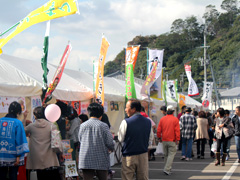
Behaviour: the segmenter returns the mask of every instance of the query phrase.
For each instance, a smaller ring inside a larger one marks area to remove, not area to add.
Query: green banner
[[[167,106],[167,102],[166,93],[166,82],[164,79],[162,82],[162,92],[164,99],[165,102],[165,106]]]
[[[134,79],[133,64],[128,64],[126,68],[126,98],[127,100],[132,98],[137,99],[135,88]]]

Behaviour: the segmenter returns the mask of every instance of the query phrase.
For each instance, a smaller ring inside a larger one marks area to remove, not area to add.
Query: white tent
[[[23,71],[19,70],[18,67],[16,67],[8,62],[7,56],[1,55],[0,58],[0,96],[14,96],[18,97],[25,96],[32,96],[41,95],[42,91],[41,84],[35,80],[35,79],[28,75]]]
[[[33,96],[41,94],[42,84],[42,76],[43,72],[40,61],[35,61],[23,59],[3,54],[0,57],[0,67],[5,71],[0,70],[1,82],[1,86],[0,95],[5,96]],[[62,78],[57,87],[53,93],[53,96],[57,99],[69,101],[83,101],[91,99],[93,97],[92,90],[73,78],[69,76],[63,72]],[[49,72],[48,77],[49,84],[56,71],[56,67],[49,64],[48,65]]]

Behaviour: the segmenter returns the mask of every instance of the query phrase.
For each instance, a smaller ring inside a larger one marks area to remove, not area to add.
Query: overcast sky
[[[218,10],[221,11],[220,7],[222,0],[90,0],[78,0],[79,5],[80,15],[75,14],[62,18],[51,20],[49,56],[48,62],[58,65],[68,41],[70,41],[73,48],[66,65],[67,68],[85,71],[92,71],[92,60],[98,60],[100,49],[102,32],[104,33],[110,44],[105,62],[113,60],[120,51],[136,36],[140,35],[144,36],[149,35],[159,35],[170,31],[170,28],[173,21],[179,18],[185,19],[187,17],[193,15],[198,17],[199,22],[203,22],[202,16],[206,6],[210,4],[215,5]],[[6,54],[28,59],[40,61],[42,54],[42,49],[46,26],[45,22],[31,26],[22,32],[9,41],[2,49],[4,54]],[[0,11],[0,32],[4,31],[25,17],[32,11],[49,1],[45,0],[38,1],[34,0],[5,0],[1,2]]]

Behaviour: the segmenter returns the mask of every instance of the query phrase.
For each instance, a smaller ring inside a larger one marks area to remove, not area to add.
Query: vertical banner
[[[177,81],[175,80],[170,80],[166,82],[166,90],[168,94],[173,100],[177,102],[178,98],[177,93]]]
[[[165,103],[165,106],[167,106],[167,102],[166,91],[166,81],[164,81],[166,80],[162,81],[162,92]]]
[[[198,87],[197,86],[191,75],[191,66],[189,65],[185,65],[185,69],[187,77],[189,82],[188,91],[188,96],[194,96],[199,95]]]
[[[179,94],[179,108],[182,109],[182,107],[186,105],[185,101],[186,99],[184,95],[183,94]]]
[[[43,73],[43,88],[46,89],[47,89],[47,79],[48,71],[49,71],[47,67],[47,61],[48,53],[49,39],[50,25],[50,21],[47,21],[46,27],[46,31],[44,40],[43,49],[43,55],[41,59],[41,65],[44,72]]]
[[[104,65],[107,52],[109,45],[110,45],[106,38],[103,36],[102,35],[102,40],[100,52],[98,63],[98,69],[96,79],[96,84],[95,88],[96,94],[96,101],[103,106],[104,106],[104,78],[103,80],[104,74]]]
[[[52,81],[49,86],[42,103],[44,104],[49,97],[50,99],[50,97],[60,81],[60,80],[62,76],[63,71],[66,64],[66,62],[68,58],[72,48],[70,43],[69,43],[66,48],[62,57],[59,65]]]
[[[125,64],[126,66],[126,99],[137,98],[135,89],[134,78],[134,70],[137,59],[138,54],[140,47],[141,46],[131,46],[133,47],[128,47],[126,50]]]
[[[209,106],[212,94],[212,92],[213,82],[207,82],[205,83],[204,81],[204,87],[202,100],[202,104],[204,108],[208,108]]]
[[[146,96],[147,97],[150,92],[149,93],[150,88],[153,84],[155,82],[155,78],[157,69],[158,62],[156,62],[158,61],[154,62],[153,67],[151,70],[151,72],[144,83],[141,89],[141,92],[140,92],[142,96]]]
[[[148,49],[148,67],[147,71],[149,75],[154,65],[154,62],[158,62],[157,64],[157,68],[155,77],[155,81],[150,90],[150,96],[153,98],[157,99],[162,100],[162,70],[163,58],[164,50],[156,50]]]

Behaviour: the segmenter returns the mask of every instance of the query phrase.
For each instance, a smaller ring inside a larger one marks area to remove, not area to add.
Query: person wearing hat
[[[192,111],[190,107],[188,107],[186,108],[186,112],[182,117],[181,115],[180,122],[180,128],[182,140],[182,155],[181,160],[185,160],[187,161],[192,160],[192,146],[193,140],[195,133],[195,131],[197,128],[196,118],[192,115],[191,116],[191,111]]]
[[[164,169],[164,173],[167,175],[169,175],[171,174],[172,164],[177,150],[176,146],[179,144],[180,136],[180,129],[179,122],[178,118],[174,117],[173,112],[174,114],[174,107],[171,105],[170,104],[167,108],[167,115],[161,118],[157,129],[157,136],[162,144],[163,142],[164,159],[165,165]]]

